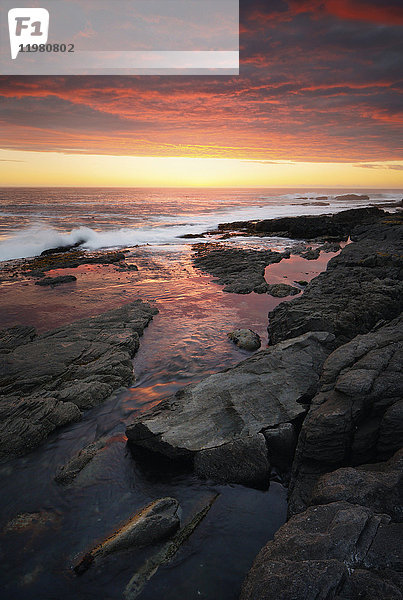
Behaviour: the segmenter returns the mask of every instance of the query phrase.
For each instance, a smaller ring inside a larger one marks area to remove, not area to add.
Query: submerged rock
[[[139,547],[149,545],[165,539],[174,533],[179,528],[180,522],[178,514],[179,504],[176,499],[167,497],[155,501],[150,504],[138,512],[115,532],[114,534],[107,538],[89,552],[83,556],[74,569],[77,574],[81,574],[86,571],[97,558],[104,557],[112,553],[134,547]]]
[[[76,277],[72,275],[63,275],[65,276],[50,277],[46,277],[35,282],[35,285],[44,286],[55,286],[60,285],[65,283],[69,283],[77,281]]]
[[[0,457],[5,458],[20,455],[38,445],[57,427],[79,419],[81,415],[80,409],[90,408],[106,399],[115,390],[124,385],[129,385],[133,379],[132,358],[139,347],[139,337],[158,310],[151,304],[138,300],[120,308],[89,319],[84,319],[37,336],[33,329],[11,328],[0,333],[0,343],[3,339],[3,350],[0,354],[0,414],[2,418],[0,429]]]
[[[277,284],[267,284],[267,294],[272,296],[281,298],[289,296],[293,296],[298,294],[302,291],[293,286],[286,284],[281,283]]]
[[[84,448],[74,455],[71,459],[58,469],[55,479],[57,483],[64,485],[70,484],[82,470],[97,454],[106,444],[106,439],[100,439]]]
[[[257,353],[233,368],[210,376],[198,383],[188,386],[147,413],[140,416],[125,430],[129,443],[163,454],[174,459],[194,461],[195,471],[202,476],[208,476],[220,481],[234,480],[250,485],[253,478],[260,485],[267,474],[268,464],[261,451],[256,455],[256,448],[262,448],[262,431],[295,420],[307,411],[302,403],[311,398],[315,393],[323,362],[333,346],[333,336],[325,333],[314,332]],[[245,472],[240,465],[235,475],[234,454],[238,455],[240,461],[245,461]]]
[[[346,502],[337,502],[326,505],[311,507],[303,513],[292,518],[278,530],[273,540],[260,551],[243,585],[241,600],[270,600],[275,597],[284,600],[309,599],[335,599],[357,600],[365,597],[369,580],[378,579],[379,589],[390,590],[392,595],[382,595],[377,598],[399,598],[399,562],[401,558],[401,546],[399,539],[402,533],[401,526],[390,524],[390,516],[374,513],[371,509],[353,505]],[[356,588],[354,594],[349,595],[352,587]],[[357,578],[356,568],[362,576]]]
[[[239,347],[246,350],[254,351],[260,348],[261,344],[261,340],[259,335],[249,329],[238,329],[228,334],[229,339],[235,343]]]

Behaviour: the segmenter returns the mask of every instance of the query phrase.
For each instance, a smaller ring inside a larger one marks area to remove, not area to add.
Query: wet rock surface
[[[283,600],[292,600],[306,598],[328,599],[345,598],[351,600],[365,597],[368,580],[376,579],[379,589],[390,590],[393,595],[384,597],[399,598],[399,562],[401,558],[401,546],[397,545],[402,532],[402,525],[390,524],[390,516],[376,513],[368,508],[344,502],[337,502],[326,505],[311,507],[302,514],[292,517],[276,534],[273,541],[268,543],[258,555],[245,581],[240,600],[267,600],[277,597]]]
[[[267,284],[267,294],[280,298],[289,296],[293,296],[299,294],[301,290],[293,286],[286,284],[278,283],[280,284]]]
[[[66,283],[71,283],[77,281],[76,277],[72,275],[66,275],[64,276],[50,277],[46,277],[35,282],[35,285],[44,286],[53,286],[60,285]]]
[[[2,459],[25,453],[36,446],[57,427],[79,419],[82,409],[90,408],[106,399],[117,388],[130,384],[133,378],[132,358],[139,347],[139,338],[150,321],[158,311],[152,304],[139,300],[120,308],[92,318],[82,320],[37,336],[32,328],[15,327],[1,332],[0,339],[3,350],[0,354],[0,412],[2,419],[0,434],[0,455]]]
[[[98,453],[101,450],[106,446],[106,439],[100,439],[82,449],[77,453],[68,461],[58,469],[55,477],[55,481],[60,484],[65,485],[71,484],[77,476]]]
[[[275,263],[290,257],[288,252],[280,253],[269,250],[259,250],[232,248],[216,243],[211,244],[198,244],[193,246],[194,252],[193,261],[196,267],[214,276],[217,282],[224,286],[223,291],[244,294],[248,294],[254,291],[258,293],[267,293],[267,284],[265,280],[265,266]]]
[[[368,332],[381,320],[388,321],[399,315],[403,307],[403,285],[402,281],[403,263],[403,247],[401,236],[403,219],[398,215],[393,215],[382,220],[374,225],[356,227],[355,243],[346,246],[339,255],[330,260],[326,271],[311,281],[301,297],[278,306],[269,315],[269,331],[271,343],[294,337],[308,331],[329,331],[335,335],[338,344],[343,344],[359,334]]]
[[[254,351],[259,349],[261,345],[261,340],[259,335],[249,329],[238,329],[228,334],[229,339],[235,343],[239,347],[246,350]]]
[[[138,512],[115,532],[82,557],[74,568],[75,572],[79,575],[86,571],[96,559],[107,556],[112,553],[134,547],[139,547],[149,545],[165,539],[174,533],[179,528],[180,522],[178,514],[179,504],[176,499],[169,497],[156,500]]]
[[[125,431],[131,445],[146,448],[178,460],[185,459],[194,462],[196,473],[222,481],[234,480],[250,485],[252,479],[258,486],[267,474],[268,464],[260,451],[256,454],[256,448],[262,447],[264,430],[295,420],[302,416],[306,410],[302,403],[315,394],[323,362],[333,347],[333,336],[325,333],[316,332],[282,343],[271,349],[259,352],[231,369],[210,376],[198,383],[188,386],[149,412],[139,417]],[[238,474],[234,475],[236,460],[243,462],[251,461],[251,468],[238,468]]]

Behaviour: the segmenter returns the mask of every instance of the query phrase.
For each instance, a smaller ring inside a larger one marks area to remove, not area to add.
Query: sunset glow
[[[402,185],[402,122],[401,54],[397,52],[402,36],[403,11],[400,3],[357,0],[241,0],[240,76],[48,77],[0,77],[1,147],[0,177],[2,185],[185,186],[284,186],[297,185],[320,186],[397,187]]]

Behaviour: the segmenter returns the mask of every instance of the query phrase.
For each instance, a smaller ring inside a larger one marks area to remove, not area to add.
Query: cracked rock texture
[[[276,597],[285,600],[309,599],[324,600],[338,599],[349,600],[401,599],[401,545],[402,525],[390,523],[390,516],[376,513],[368,508],[344,502],[336,502],[330,504],[308,508],[304,513],[292,517],[275,535],[274,540],[268,543],[259,553],[243,585],[241,600],[271,600]]]
[[[403,378],[401,374],[403,343],[403,316],[376,331],[357,337],[347,344],[335,350],[326,360],[320,382],[320,388],[313,400],[302,427],[294,461],[289,509],[291,513],[298,512],[310,503],[310,495],[319,475],[341,467],[358,465],[372,461],[386,460],[403,446],[403,404],[401,400],[403,393]]]
[[[338,345],[348,342],[356,335],[369,332],[380,320],[388,321],[399,315],[403,308],[403,244],[401,240],[402,219],[401,215],[391,215],[372,225],[356,227],[352,236],[354,243],[347,245],[340,254],[329,261],[326,271],[310,282],[302,296],[289,302],[280,304],[269,315],[269,333],[272,344],[311,331],[329,331],[335,335]]]
[[[262,432],[299,419],[307,411],[303,404],[315,394],[323,362],[333,347],[333,336],[326,333],[314,332],[280,344],[270,349],[259,352],[231,369],[210,376],[200,382],[186,387],[148,413],[141,415],[125,431],[130,443],[178,459],[183,458],[194,461],[195,473],[220,481],[230,481],[261,486],[263,479],[267,481],[269,467]],[[282,452],[284,439],[284,450],[289,451],[289,437],[278,436],[277,451]]]
[[[130,384],[133,378],[132,358],[138,349],[140,336],[158,310],[151,304],[138,300],[120,308],[89,319],[84,319],[37,336],[31,327],[14,327],[0,332],[0,412],[1,416],[0,437],[0,457],[4,459],[23,454],[39,444],[57,427],[79,419],[82,410],[96,405],[105,400],[117,388]]]

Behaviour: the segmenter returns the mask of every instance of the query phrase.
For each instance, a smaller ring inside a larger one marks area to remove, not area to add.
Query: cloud
[[[395,170],[399,170],[397,171],[403,170],[403,165],[397,165],[399,164],[393,165],[373,164],[356,164],[355,167],[360,168],[368,169]]]

